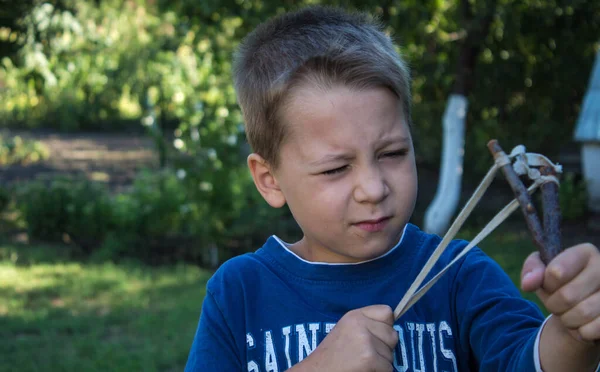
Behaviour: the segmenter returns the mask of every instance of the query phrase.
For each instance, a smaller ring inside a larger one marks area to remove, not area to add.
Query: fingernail
[[[524,280],[524,281],[531,277],[532,277],[533,273],[533,272],[530,271],[530,272],[525,273],[522,280]]]

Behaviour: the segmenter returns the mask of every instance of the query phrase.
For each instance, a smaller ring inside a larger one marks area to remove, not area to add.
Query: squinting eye
[[[341,167],[340,167],[322,172],[323,175],[332,175],[340,173],[346,170],[349,167],[346,165]]]
[[[408,152],[408,150],[407,149],[404,149],[400,150],[383,153],[382,156],[385,157],[398,157],[406,155]]]

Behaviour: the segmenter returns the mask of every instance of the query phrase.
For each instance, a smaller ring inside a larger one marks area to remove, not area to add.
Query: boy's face
[[[396,244],[413,211],[417,192],[417,176],[411,136],[398,99],[392,92],[384,88],[371,88],[360,91],[343,86],[337,86],[328,90],[311,87],[298,88],[293,94],[291,101],[282,114],[289,135],[281,147],[279,167],[269,172],[273,176],[271,192],[278,192],[280,202],[286,202],[304,234],[304,238],[291,249],[305,259],[324,262],[359,262],[380,256]],[[272,194],[270,198],[261,191],[267,200],[276,207]]]

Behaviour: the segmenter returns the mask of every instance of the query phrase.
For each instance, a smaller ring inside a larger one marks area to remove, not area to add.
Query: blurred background
[[[267,17],[308,4],[327,4],[368,11],[381,18],[413,71],[413,125],[419,171],[419,198],[413,222],[420,225],[438,184],[442,143],[442,118],[449,94],[464,94],[469,101],[466,125],[462,202],[467,198],[493,162],[485,143],[496,137],[507,151],[518,143],[563,164],[565,172],[560,188],[564,245],[587,240],[600,245],[600,229],[587,205],[579,143],[572,140],[600,43],[600,0],[386,0],[380,1],[156,0],[0,0],[0,371],[80,371],[109,370],[182,371],[199,316],[206,281],[218,265],[232,256],[257,249],[269,235],[276,234],[288,241],[300,235],[287,210],[271,210],[257,193],[244,163],[249,150],[231,82],[231,56],[240,39]],[[522,216],[517,214],[481,245],[517,281],[524,257],[533,250]],[[471,238],[511,197],[510,190],[500,176],[461,233],[462,238]]]

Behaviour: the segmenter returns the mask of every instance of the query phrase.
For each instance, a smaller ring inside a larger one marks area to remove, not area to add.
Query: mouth
[[[380,231],[384,229],[391,218],[392,217],[384,217],[376,219],[366,220],[355,223],[353,225],[365,231],[370,232],[376,232]]]

